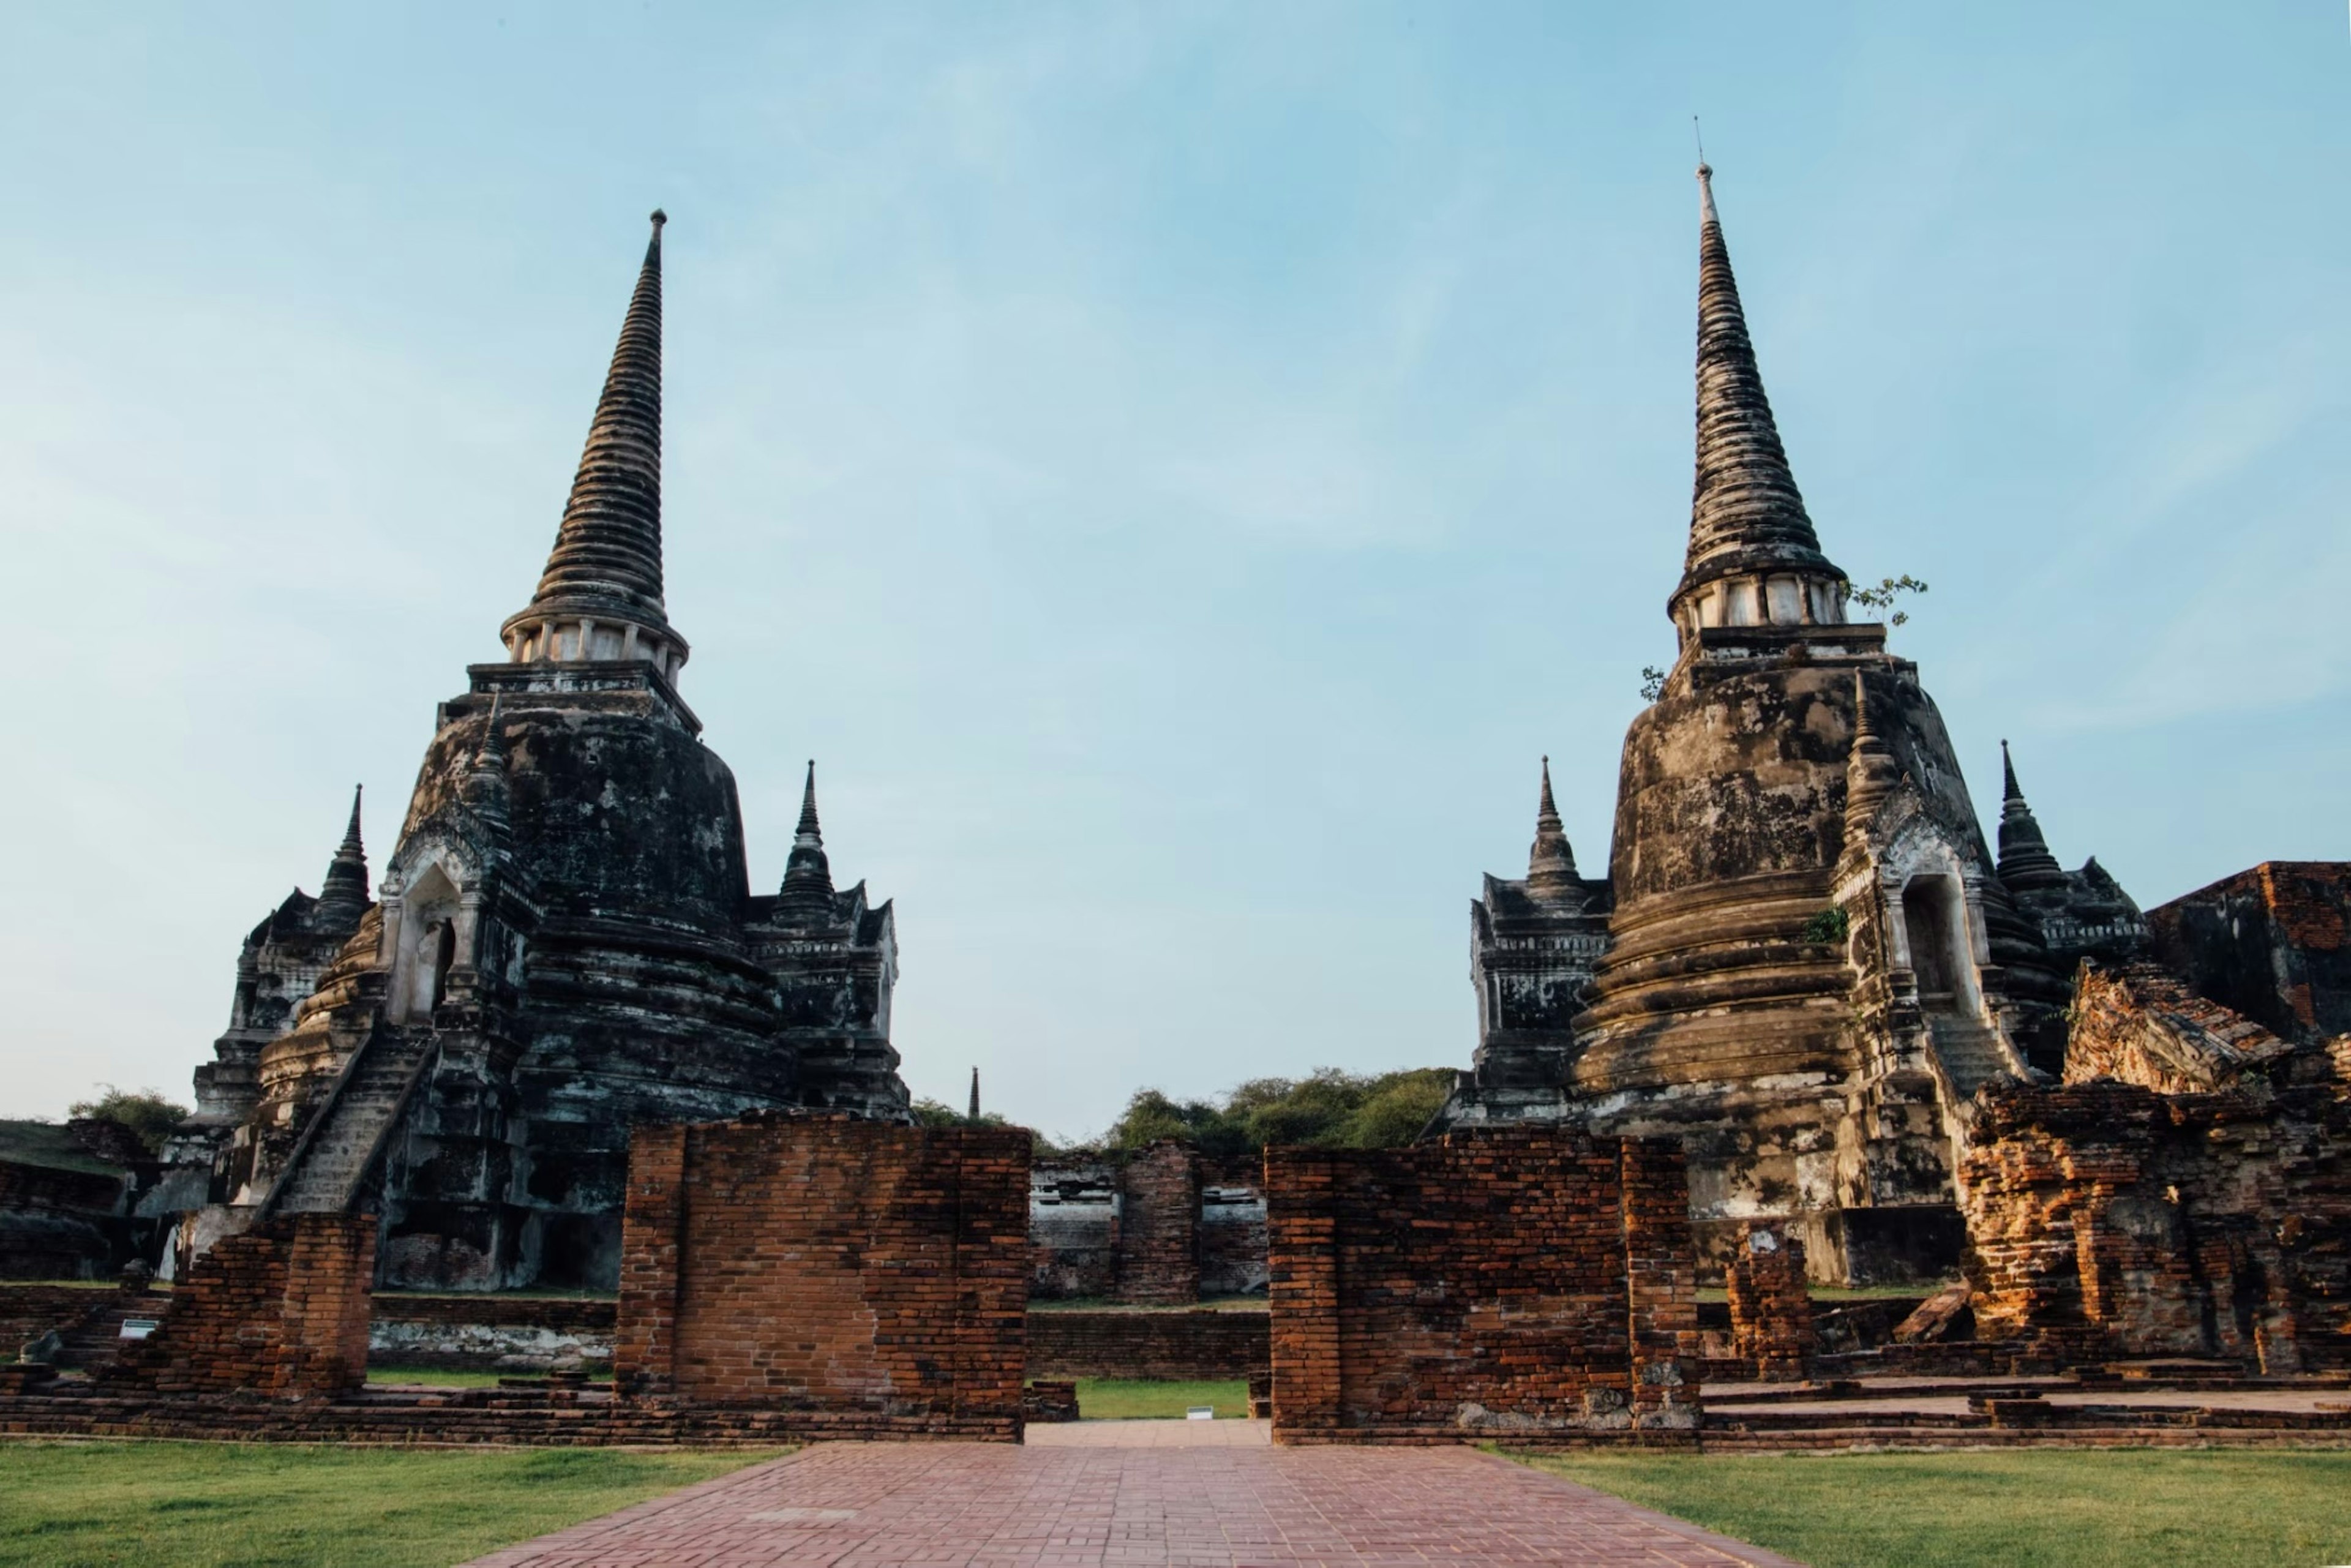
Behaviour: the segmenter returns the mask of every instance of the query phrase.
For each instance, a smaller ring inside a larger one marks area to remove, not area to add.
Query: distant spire
[[[1536,837],[1531,848],[1527,883],[1530,893],[1540,900],[1554,901],[1583,892],[1568,840],[1555,805],[1546,755],[1542,759]]]
[[[1697,457],[1691,527],[1684,575],[1673,596],[1677,609],[1684,596],[1724,576],[1777,570],[1842,580],[1844,574],[1823,556],[1782,446],[1763,386],[1711,189],[1711,168],[1702,161],[1698,168],[1701,222],[1697,388]]]
[[[371,902],[368,867],[361,838],[361,803],[364,786],[355,785],[353,801],[346,831],[324,877],[316,914],[329,922],[355,924]]]
[[[981,1118],[981,1106],[979,1084],[979,1071],[975,1064],[972,1070],[967,1114],[967,1121],[977,1124]]]
[[[653,232],[549,561],[531,604],[511,621],[570,613],[665,630],[660,511],[661,463],[662,233],[666,215],[658,209],[652,214]]]
[[[1845,824],[1845,841],[1849,850],[1865,846],[1878,808],[1901,779],[1899,764],[1876,728],[1868,712],[1865,680],[1861,671],[1855,671],[1855,731],[1847,763]]]
[[[779,894],[779,913],[802,918],[829,917],[834,913],[834,892],[826,854],[823,850],[814,788],[814,761],[809,760],[800,813]]]
[[[2049,850],[2038,823],[2020,789],[2007,741],[2003,738],[2003,806],[1998,832],[1999,852],[1997,873],[2011,889],[2022,890],[2063,884],[2066,877],[2059,862]]]

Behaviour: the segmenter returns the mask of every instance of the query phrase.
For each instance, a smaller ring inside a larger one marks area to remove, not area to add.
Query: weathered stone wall
[[[1803,1244],[1771,1222],[1751,1222],[1742,1246],[1726,1269],[1732,1354],[1753,1363],[1756,1375],[1768,1381],[1806,1376],[1809,1360],[1818,1348],[1819,1338],[1813,1323]]]
[[[1696,1427],[1698,1389],[1683,1380],[1682,1362],[1697,1354],[1696,1284],[1684,1165],[1673,1146],[1531,1126],[1458,1132],[1434,1143],[1387,1150],[1279,1148],[1267,1153],[1271,1267],[1270,1337],[1276,1438],[1290,1442],[1412,1440],[1483,1433],[1576,1436]]]
[[[1210,1297],[1252,1294],[1265,1291],[1267,1283],[1267,1224],[1260,1159],[1214,1162],[1202,1158],[1197,1234],[1198,1296]]]
[[[913,1128],[833,1116],[759,1115],[721,1124],[639,1127],[632,1148],[615,1349],[616,1379],[623,1393],[716,1406],[763,1406],[852,1415],[893,1422],[902,1433],[1019,1438],[1023,1371],[1029,1135],[1023,1130]]]
[[[1172,1140],[1123,1158],[1114,1155],[1041,1163],[1032,1173],[1030,1201],[1031,1296],[1040,1300],[1101,1299],[1136,1304],[1185,1304],[1207,1296],[1248,1294],[1264,1290],[1267,1281],[1265,1210],[1257,1160],[1211,1160]]]
[[[373,1364],[463,1369],[537,1370],[576,1359],[592,1370],[611,1365],[616,1310],[614,1301],[585,1298],[455,1295],[445,1296],[378,1292],[369,1353]]]
[[[1264,1312],[1199,1310],[1175,1312],[1061,1311],[1032,1312],[1028,1319],[1028,1369],[1032,1377],[1094,1377],[1133,1379],[1201,1380],[1241,1378],[1270,1364],[1269,1315]]]
[[[42,1280],[97,1278],[110,1273],[127,1253],[128,1227],[120,1216],[126,1177],[0,1159],[0,1279]]]
[[[2164,1095],[2139,1085],[2104,1080],[2046,1089],[2003,1082],[1980,1095],[1962,1172],[1970,1240],[1966,1265],[1980,1339],[2019,1338],[2052,1359],[2073,1361],[2148,1355],[2208,1355],[2242,1361],[2275,1374],[2351,1363],[2351,1119],[2332,1086],[2250,1087],[2220,1093]]]
[[[170,1395],[203,1395],[245,1391],[272,1397],[319,1398],[355,1389],[365,1381],[372,1278],[378,1227],[376,1217],[303,1214],[271,1222],[216,1243],[172,1291],[160,1325],[148,1339],[126,1346],[104,1376],[110,1385]]]
[[[2147,912],[2157,957],[2200,993],[2287,1039],[2307,1041],[2351,1032],[2351,862],[2273,862],[2261,864]]]

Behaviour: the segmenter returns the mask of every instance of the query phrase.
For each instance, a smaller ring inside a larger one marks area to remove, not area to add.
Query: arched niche
[[[449,873],[438,862],[427,862],[408,878],[401,894],[399,929],[392,967],[389,1010],[394,1022],[424,1021],[445,997],[449,976],[465,948],[463,894]]]

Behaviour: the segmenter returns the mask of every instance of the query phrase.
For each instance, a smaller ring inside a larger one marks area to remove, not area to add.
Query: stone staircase
[[[430,1030],[380,1027],[364,1042],[297,1146],[287,1169],[262,1205],[263,1217],[298,1213],[345,1213],[403,1107],[434,1048]]]
[[[1934,1047],[1959,1102],[1970,1101],[1982,1084],[2000,1073],[2012,1070],[2012,1064],[1996,1032],[1973,1020],[1955,1014],[1928,1013],[1928,1021]]]

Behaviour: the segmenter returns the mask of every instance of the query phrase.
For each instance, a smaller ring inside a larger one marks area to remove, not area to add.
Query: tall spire
[[[368,867],[361,838],[361,804],[363,786],[355,785],[353,801],[346,831],[324,877],[316,913],[329,921],[355,923],[371,901]]]
[[[2012,889],[2022,890],[2062,884],[2066,879],[2061,865],[2048,848],[2040,827],[2019,786],[2007,740],[2002,739],[2003,774],[2003,805],[1998,833],[1999,852],[1997,872],[2003,883]]]
[[[1541,900],[1552,901],[1571,895],[1579,895],[1583,891],[1570,844],[1555,805],[1546,755],[1542,759],[1536,837],[1531,848],[1527,883],[1531,894]]]
[[[1686,598],[1725,577],[1782,573],[1840,582],[1844,575],[1823,556],[1779,437],[1750,337],[1710,183],[1712,170],[1702,162],[1698,169],[1701,204],[1699,301],[1697,367],[1697,455],[1691,527],[1684,576],[1676,591],[1672,606],[1677,622]],[[1759,606],[1758,622],[1771,619],[1767,606]]]
[[[590,647],[561,642],[535,651],[533,657],[573,659],[656,654],[598,653],[592,629],[600,625],[619,633],[632,626],[662,642],[668,630],[664,601],[661,522],[662,241],[665,214],[652,213],[653,231],[549,558],[531,604],[507,622],[510,644],[519,626],[527,638],[537,623],[590,627]]]
[[[972,1069],[968,1105],[967,1121],[977,1124],[981,1118],[981,1106],[979,1084],[979,1071],[976,1065]]]
[[[823,850],[814,788],[814,761],[809,761],[800,813],[779,894],[779,913],[804,918],[832,915],[834,893],[827,857]]]
[[[1855,732],[1848,757],[1844,835],[1847,850],[1856,850],[1865,845],[1878,809],[1901,779],[1899,764],[1873,725],[1868,712],[1865,682],[1862,671],[1855,670]]]

